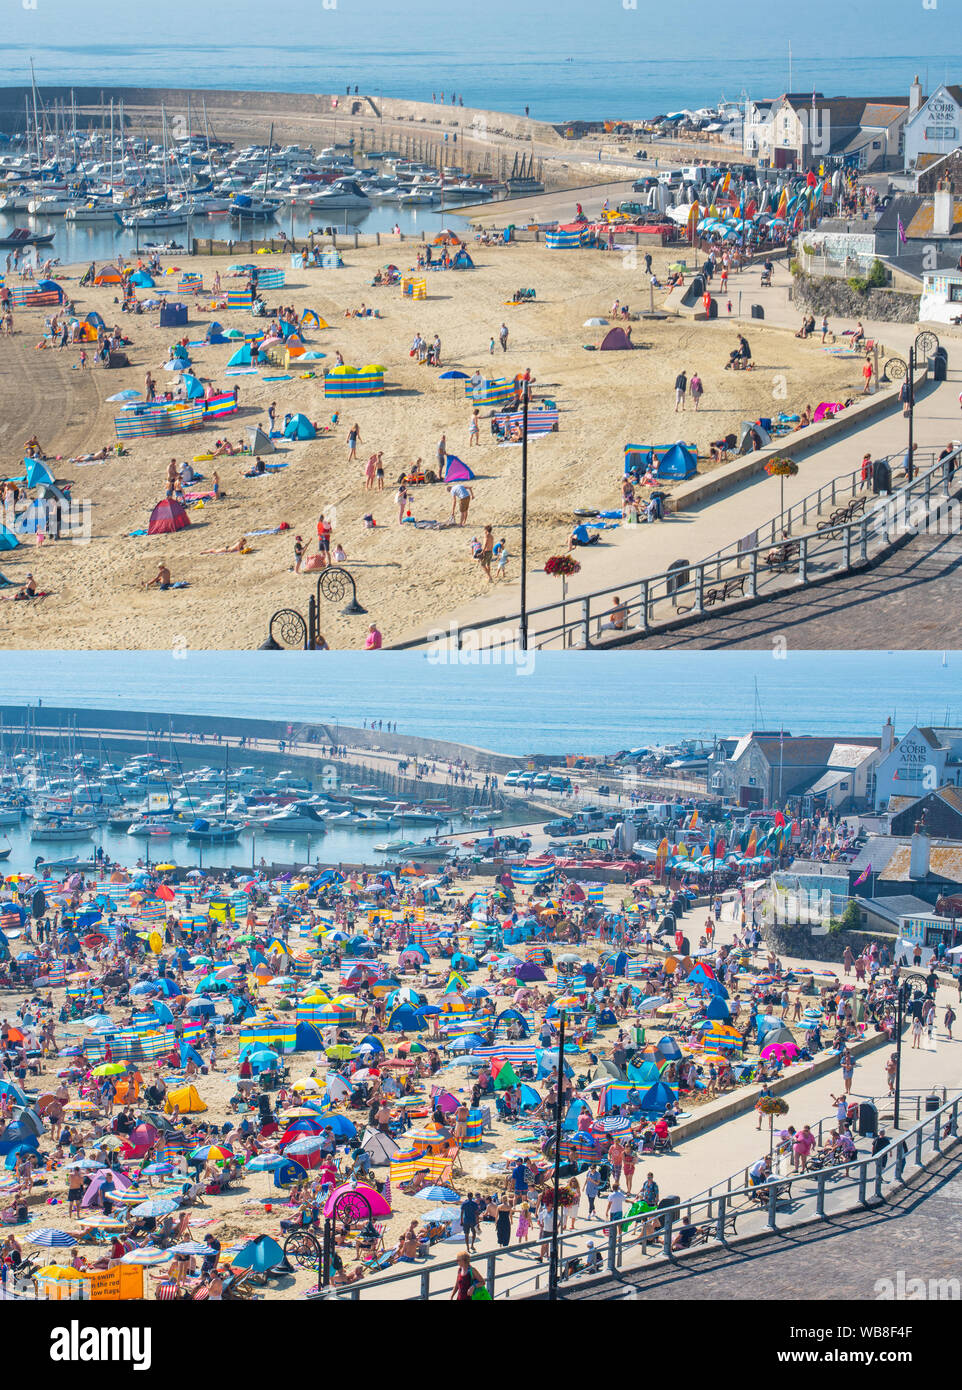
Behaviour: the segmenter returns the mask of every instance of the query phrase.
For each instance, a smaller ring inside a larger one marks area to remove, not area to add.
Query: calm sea
[[[164,653],[42,652],[8,652],[0,656],[0,704],[42,701],[46,704],[326,721],[354,727],[374,718],[397,721],[399,732],[451,740],[502,752],[594,753],[767,729],[802,734],[876,734],[888,715],[902,734],[912,723],[962,723],[962,652],[790,652],[784,660],[758,652],[540,653],[529,675],[516,666],[435,665],[427,654],[189,652],[182,660]]]
[[[891,95],[906,92],[916,72],[934,83],[957,66],[949,18],[938,12],[926,19],[929,55],[842,56],[870,39],[860,32],[858,44],[827,43],[821,56],[811,38],[789,67],[788,46],[748,9],[734,16],[707,15],[704,33],[688,32],[687,23],[645,4],[551,5],[549,23],[542,7],[492,0],[475,13],[434,0],[332,0],[285,0],[280,27],[253,7],[212,0],[178,27],[179,0],[157,12],[104,0],[87,26],[74,8],[46,0],[38,10],[10,6],[0,58],[0,85],[29,84],[32,58],[40,87],[110,85],[335,93],[357,85],[367,95],[430,101],[458,94],[465,106],[520,114],[527,107],[534,118],[555,123],[574,118],[636,119],[711,105],[723,97],[735,101],[817,89],[827,95]],[[905,26],[879,19],[870,38],[876,50],[901,44]],[[71,23],[102,29],[100,35],[69,43]],[[760,24],[746,63],[748,28]]]

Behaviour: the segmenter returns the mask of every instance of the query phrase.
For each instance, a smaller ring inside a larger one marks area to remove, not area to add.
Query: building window
[[[958,134],[957,127],[945,124],[925,126],[924,138],[927,140],[956,140]]]
[[[948,287],[948,294],[949,302],[958,303],[962,302],[962,283],[951,283]]]

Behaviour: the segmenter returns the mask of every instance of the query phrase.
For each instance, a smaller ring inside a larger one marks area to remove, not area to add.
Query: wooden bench
[[[799,558],[799,546],[797,542],[787,542],[778,547],[767,556],[764,563],[772,572],[787,573],[796,566]]]
[[[747,575],[744,574],[727,579],[721,587],[712,587],[703,593],[702,606],[706,609],[730,599],[744,597],[744,588]],[[678,614],[687,613],[693,611],[693,605],[686,607],[678,607]]]

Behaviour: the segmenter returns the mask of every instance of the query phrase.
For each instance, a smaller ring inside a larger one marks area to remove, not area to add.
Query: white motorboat
[[[91,838],[96,828],[93,822],[67,818],[39,822],[31,829],[30,840],[57,841],[67,841]]]
[[[270,833],[324,833],[326,826],[326,819],[319,815],[317,809],[304,804],[293,803],[275,814],[264,818],[260,823],[260,830]]]
[[[312,209],[334,209],[338,210],[365,209],[369,207],[371,201],[355,179],[344,178],[336,180],[326,187],[311,195],[308,201]]]

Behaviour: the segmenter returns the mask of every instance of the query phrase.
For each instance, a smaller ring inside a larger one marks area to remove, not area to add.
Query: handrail
[[[697,1205],[716,1207],[713,1217],[706,1212],[705,1220],[714,1223],[714,1238],[727,1246],[726,1225],[731,1215],[766,1214],[765,1225],[773,1231],[778,1229],[778,1208],[786,1188],[792,1196],[800,1184],[814,1184],[815,1219],[826,1220],[825,1192],[828,1181],[845,1177],[858,1187],[858,1205],[869,1206],[868,1188],[871,1174],[872,1200],[881,1200],[885,1169],[894,1154],[895,1185],[904,1184],[910,1149],[914,1149],[914,1169],[924,1168],[923,1149],[928,1141],[936,1158],[942,1154],[943,1118],[949,1112],[947,1131],[952,1140],[958,1140],[962,1090],[907,1131],[892,1137],[890,1143],[875,1156],[859,1157],[819,1171],[772,1178],[759,1185],[746,1184],[700,1203],[686,1199],[647,1213],[613,1220],[609,1218],[579,1228],[576,1238],[597,1237],[608,1253],[604,1261],[609,1273],[616,1273],[625,1262],[625,1253],[641,1244],[641,1253],[646,1256],[653,1234],[666,1260],[673,1263],[672,1226],[685,1211],[689,1222]],[[371,1292],[418,1277],[420,1289],[418,1301],[432,1298],[432,1282],[438,1274],[447,1274],[446,1293],[459,1266],[456,1260],[353,1284],[342,1293],[332,1290],[330,1296],[358,1301]],[[518,1274],[517,1266],[504,1267],[520,1253],[539,1249],[547,1242],[541,1238],[473,1256],[472,1263],[485,1266],[485,1283],[491,1298],[496,1298],[498,1276]],[[572,1243],[573,1233],[559,1232],[559,1265],[563,1266],[562,1245]],[[524,1284],[547,1272],[549,1262],[541,1261]],[[767,1204],[758,1206],[760,1188],[768,1188]],[[512,1296],[520,1285],[511,1282],[504,1296]],[[641,1235],[629,1236],[629,1227],[642,1226]],[[744,1200],[734,1213],[730,1205],[735,1198]],[[660,1224],[655,1232],[647,1229],[654,1219]],[[927,1141],[926,1132],[931,1125],[933,1133]]]
[[[716,611],[725,612],[731,600],[754,600],[768,593],[785,591],[778,577],[795,573],[799,587],[830,574],[845,574],[868,561],[870,537],[878,537],[884,545],[906,520],[908,529],[930,521],[952,497],[952,488],[962,486],[962,446],[945,457],[919,466],[918,458],[934,457],[934,449],[914,454],[914,478],[880,499],[871,494],[874,505],[856,518],[832,520],[812,532],[780,540],[773,549],[766,543],[748,547],[741,542],[698,562],[640,578],[621,580],[587,594],[566,597],[528,610],[529,645],[536,649],[605,646],[604,632],[611,632],[614,638],[644,638],[650,631],[670,624],[686,612],[702,618]],[[519,644],[520,614],[450,624],[448,631],[396,644],[394,649],[408,649],[441,641],[461,650],[467,641],[485,651],[512,648]],[[533,620],[550,616],[556,620],[539,627]],[[924,517],[916,517],[914,507],[924,503]],[[734,562],[736,567],[723,578],[723,567]],[[680,598],[691,598],[690,607],[679,608]],[[491,642],[482,647],[481,636],[490,632]],[[663,616],[655,612],[660,604],[668,607]],[[621,598],[616,608],[611,602],[615,593]],[[795,505],[807,508],[810,497]],[[767,528],[779,525],[774,517]]]

